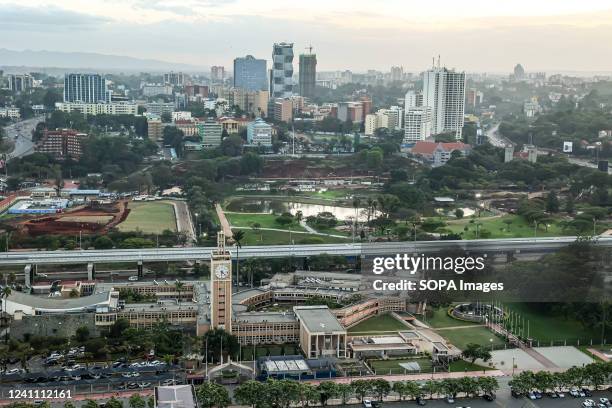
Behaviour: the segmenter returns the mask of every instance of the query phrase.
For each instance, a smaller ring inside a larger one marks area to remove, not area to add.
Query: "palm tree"
[[[352,204],[354,209],[355,209],[355,218],[353,224],[353,241],[354,241],[357,228],[358,220],[358,211],[361,204],[361,201],[359,197],[355,197],[353,200]]]
[[[176,280],[175,284],[175,288],[178,293],[177,299],[178,297],[178,302],[180,305],[181,299],[181,293],[184,288],[184,282],[182,282],[178,280]]]
[[[236,286],[238,286],[239,280],[239,250],[242,246],[242,242],[245,236],[245,235],[244,231],[240,230],[239,230],[234,233],[233,234],[233,239],[235,243],[236,249]]]
[[[0,292],[0,297],[5,299],[4,305],[6,303],[6,299],[11,295],[12,291],[12,290],[9,286],[5,286],[4,288],[3,286],[1,293]],[[2,312],[2,317],[3,325],[6,326],[7,320],[7,316],[3,309]],[[8,344],[9,331],[7,326],[5,329],[5,344]]]

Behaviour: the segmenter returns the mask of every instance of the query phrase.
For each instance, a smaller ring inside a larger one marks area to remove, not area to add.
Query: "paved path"
[[[587,349],[587,350],[597,357],[606,362],[610,361],[610,358],[604,354],[600,351],[596,349],[590,348]]]
[[[283,232],[295,234],[303,234],[323,236],[333,237],[337,238],[350,239],[350,237],[345,236],[341,235],[322,233],[312,230],[315,232],[305,231],[298,231],[282,229],[272,228],[267,228],[261,227],[257,230]],[[253,227],[245,227],[233,226],[230,228],[237,229],[242,229],[251,230]]]
[[[188,244],[190,244],[197,241],[195,228],[192,221],[190,211],[186,202],[184,201],[171,201],[174,208],[177,228],[177,231],[186,234]]]
[[[482,324],[479,324],[475,325],[471,325],[455,326],[445,327],[435,328],[435,330],[439,331],[450,330],[454,330],[467,329],[477,327],[487,327],[486,325]]]
[[[224,212],[220,204],[216,203],[218,204],[215,204],[215,209],[221,225],[221,227],[225,235],[226,239],[232,238],[233,236],[232,230],[229,222],[226,217]]]

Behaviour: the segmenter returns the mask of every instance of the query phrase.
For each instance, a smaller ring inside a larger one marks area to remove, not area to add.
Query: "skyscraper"
[[[448,133],[454,133],[455,138],[459,141],[462,137],[462,130],[464,122],[465,98],[465,89],[466,79],[465,72],[458,72],[437,66],[424,73],[423,84],[423,101],[422,105],[430,107],[432,111],[432,134]]]
[[[308,53],[310,54],[301,54],[299,58],[299,94],[304,97],[313,98],[315,94],[316,74],[316,65],[317,63],[316,54]]]
[[[221,83],[224,81],[225,75],[224,67],[222,66],[212,66],[211,69],[211,81],[214,83]]]
[[[268,88],[267,75],[267,61],[264,59],[257,59],[251,55],[243,57],[234,58],[234,81],[233,85],[237,88],[242,88],[248,91],[256,91],[265,90]]]
[[[33,84],[33,78],[28,74],[10,74],[7,76],[8,80],[8,86],[10,91],[17,92],[24,92],[32,88]]]
[[[72,73],[65,75],[64,88],[64,102],[100,103],[100,102],[108,102],[108,93],[105,79],[100,74],[90,74]]]
[[[294,55],[293,50],[293,43],[275,43],[273,47],[272,59],[273,65],[270,71],[270,98],[287,98],[293,95],[293,59]]]
[[[172,71],[164,74],[164,83],[173,85],[178,86],[183,86],[184,84],[184,75],[181,71],[176,73]]]
[[[407,107],[405,113],[405,120],[404,124],[405,130],[403,142],[404,143],[408,144],[424,140],[431,136],[432,125],[431,108],[424,106],[418,107]]]

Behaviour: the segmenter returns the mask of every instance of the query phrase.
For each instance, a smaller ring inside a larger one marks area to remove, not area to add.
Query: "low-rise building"
[[[0,107],[0,117],[8,118],[17,120],[21,118],[21,116],[19,108],[13,107]]]
[[[138,104],[126,102],[112,103],[90,103],[68,102],[57,102],[55,105],[56,110],[68,113],[77,112],[86,115],[91,115],[93,116],[102,114],[109,115],[138,115]]]
[[[86,138],[87,134],[71,129],[58,129],[56,130],[45,130],[42,138],[36,147],[36,150],[41,153],[52,155],[55,159],[62,160],[70,157],[78,160],[82,154],[82,140]]]
[[[198,129],[199,136],[201,137],[203,146],[205,147],[212,148],[220,146],[222,139],[223,127],[221,123],[218,123],[213,120],[207,120],[206,122],[201,122],[197,125]]]
[[[454,151],[459,151],[463,156],[468,155],[471,151],[471,145],[462,143],[463,142],[442,143],[422,141],[417,141],[414,145],[407,150],[412,154],[423,158],[423,159],[434,167],[443,166],[451,157]]]
[[[247,125],[247,140],[248,144],[254,145],[267,146],[267,147],[272,145],[272,126],[264,121],[264,120],[258,117],[255,121],[251,122]]]

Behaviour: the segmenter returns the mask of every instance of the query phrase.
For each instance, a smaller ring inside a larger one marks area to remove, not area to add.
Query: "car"
[[[522,398],[522,394],[513,389],[511,389],[511,394],[513,398]]]
[[[426,404],[426,400],[422,399],[421,397],[417,397],[416,400],[416,404],[419,406],[425,406]]]
[[[590,390],[586,388],[582,388],[582,390],[581,390],[584,395],[584,396],[588,397],[592,397],[592,394]]]
[[[455,401],[452,395],[448,395],[447,397],[446,395],[445,401],[450,404],[454,404],[455,402]]]
[[[24,373],[25,371],[25,370],[18,368],[12,368],[14,369],[10,369],[5,372],[6,375],[10,375]]]
[[[534,391],[534,392],[536,399],[542,399],[543,396],[541,392],[537,391]]]
[[[141,388],[147,388],[151,386],[151,383],[149,382],[142,382],[137,385]]]
[[[597,403],[596,406],[598,408],[608,408],[608,405],[607,404]]]
[[[528,398],[531,400],[535,400],[537,399],[536,394],[532,391],[531,390],[528,394]]]
[[[128,281],[138,281],[139,277],[138,279],[138,276],[135,275],[133,276],[128,277]]]
[[[569,393],[572,397],[576,398],[580,397],[580,394],[578,390],[574,388],[572,388],[569,392]]]
[[[123,376],[121,377],[127,378],[131,378],[131,376],[132,376],[130,372],[126,372],[121,374]]]
[[[139,387],[137,383],[131,382],[133,383],[128,383],[127,386],[128,389],[137,389]]]
[[[484,394],[483,397],[485,400],[491,402],[495,400],[496,399],[496,395],[494,394]]]
[[[606,404],[606,405],[610,403],[610,400],[609,399],[605,397],[601,397],[600,399],[599,397],[599,402],[602,404]]]
[[[562,392],[558,392],[556,393],[559,398],[565,398],[565,393]]]
[[[383,403],[382,401],[372,401],[372,404],[373,408],[378,408],[382,407]]]
[[[586,399],[582,404],[583,407],[595,407],[595,402],[591,399]]]
[[[365,399],[361,402],[363,402],[363,407],[366,408],[373,408],[371,400]]]
[[[142,364],[138,362],[134,362],[129,365],[130,368],[136,368],[144,366]]]

